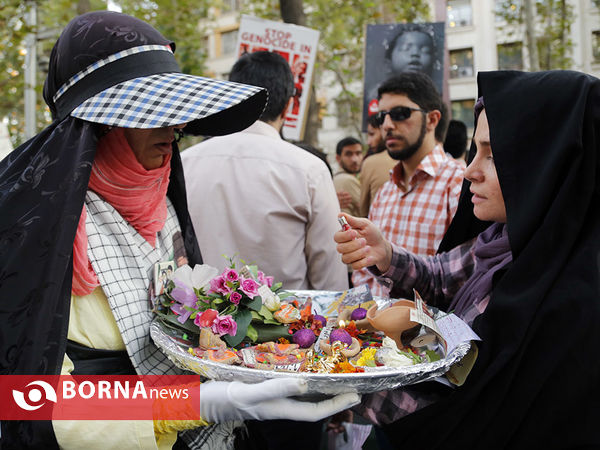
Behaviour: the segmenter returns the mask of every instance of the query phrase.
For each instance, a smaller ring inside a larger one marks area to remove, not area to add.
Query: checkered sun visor
[[[221,81],[178,73],[166,73],[153,75],[129,80],[107,89],[85,101],[72,111],[71,115],[84,120],[113,126],[131,128],[157,128],[189,122],[215,114],[238,104],[261,91],[261,88],[236,83]]]
[[[98,64],[77,75],[61,96],[65,97],[64,104],[68,103],[69,91],[77,93],[83,101],[69,100],[73,107],[68,107],[69,115],[84,120],[111,126],[144,129],[165,127],[187,123],[186,134],[220,135],[238,131],[252,124],[261,114],[267,99],[267,93],[263,88],[226,81],[217,80],[180,73],[174,61],[166,63],[165,58],[173,58],[172,53],[154,49],[127,54],[105,64]],[[90,95],[85,95],[86,80],[93,80],[96,86],[101,83],[110,85]],[[111,82],[97,81],[101,72],[105,72],[109,78],[116,72],[119,78]]]

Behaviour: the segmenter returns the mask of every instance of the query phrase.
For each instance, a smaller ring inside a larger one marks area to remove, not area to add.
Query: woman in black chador
[[[343,261],[356,268],[368,267],[379,275],[392,280],[392,296],[409,296],[414,286],[427,302],[461,316],[481,338],[473,367],[462,386],[449,389],[438,383],[425,383],[364,398],[360,411],[383,428],[393,448],[418,449],[543,449],[600,448],[600,437],[595,424],[600,408],[600,360],[596,357],[600,334],[600,120],[600,80],[579,72],[559,71],[528,73],[504,71],[478,74],[479,98],[476,107],[476,128],[458,211],[441,245],[439,255],[421,259],[383,240],[377,229],[366,219],[348,218],[353,230],[335,233]]]

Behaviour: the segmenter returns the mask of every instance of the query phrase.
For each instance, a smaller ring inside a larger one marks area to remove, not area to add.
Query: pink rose
[[[238,281],[239,277],[238,273],[233,269],[226,269],[223,274],[223,277],[227,280],[225,281],[233,282]]]
[[[198,327],[211,327],[218,315],[217,311],[213,309],[208,309],[203,312],[195,317],[194,322]]]
[[[237,324],[231,315],[225,315],[223,316],[217,316],[211,328],[214,333],[219,336],[222,336],[226,334],[233,336],[237,333]]]
[[[258,294],[258,289],[259,285],[252,279],[248,279],[242,278],[241,284],[240,285],[240,289],[251,299],[255,298],[253,297]]]
[[[269,288],[272,287],[274,281],[274,277],[270,276],[265,276],[265,275],[262,271],[258,271],[258,280],[261,285],[267,285]]]
[[[236,292],[232,292],[229,298],[230,302],[234,304],[238,305],[241,299],[242,299],[242,295],[240,293]]]
[[[227,286],[226,281],[226,280],[223,276],[219,276],[212,279],[211,278],[210,284],[210,288],[209,292],[213,292],[220,293],[225,295],[230,293],[231,289]]]

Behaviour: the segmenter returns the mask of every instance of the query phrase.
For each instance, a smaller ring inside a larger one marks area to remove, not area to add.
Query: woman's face
[[[391,63],[393,72],[412,71],[418,71],[423,72],[431,76],[433,72],[433,47],[431,37],[426,33],[419,31],[407,31],[400,36],[396,41],[391,56]]]
[[[479,116],[476,131],[473,139],[476,146],[476,156],[465,170],[465,178],[471,182],[470,190],[472,193],[473,210],[476,217],[481,220],[486,221],[492,221],[502,223],[506,223],[506,209],[496,170],[491,147],[490,140],[489,126],[486,113],[484,109]]]
[[[133,151],[139,163],[147,170],[157,169],[162,166],[165,156],[172,153],[172,144],[175,139],[175,129],[183,129],[186,124],[154,129],[144,129],[124,128],[124,135]]]

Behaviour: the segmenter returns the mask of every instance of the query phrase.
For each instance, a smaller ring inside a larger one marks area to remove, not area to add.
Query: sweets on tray
[[[232,364],[260,370],[323,373],[358,373],[382,367],[398,367],[431,362],[443,357],[443,346],[438,345],[437,334],[427,327],[410,319],[421,320],[413,314],[393,308],[385,312],[388,317],[394,314],[404,317],[397,326],[401,331],[396,333],[385,323],[386,330],[390,337],[372,326],[377,320],[370,321],[371,325],[368,329],[357,328],[357,325],[377,313],[376,306],[365,313],[359,304],[353,307],[359,312],[353,315],[346,307],[344,317],[358,317],[357,321],[338,320],[339,317],[327,319],[322,316],[312,314],[310,297],[301,307],[296,300],[289,302],[281,302],[280,308],[272,314],[274,318],[287,321],[295,317],[287,326],[289,338],[283,338],[254,344],[246,341],[234,348],[227,348],[224,342],[208,327],[201,328],[198,347],[193,349],[193,353],[196,357],[226,364]],[[417,305],[425,316],[429,317],[429,311],[423,311],[424,304]]]

